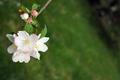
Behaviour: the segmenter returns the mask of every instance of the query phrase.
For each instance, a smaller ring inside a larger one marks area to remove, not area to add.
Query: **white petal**
[[[39,34],[38,37],[39,39],[41,36],[41,34]]]
[[[9,34],[7,34],[6,37],[12,42],[14,42],[14,38],[13,35]]]
[[[22,53],[18,51],[17,51],[13,54],[12,58],[13,62],[18,62],[19,60],[19,56],[21,55],[18,55]]]
[[[14,41],[15,45],[18,47],[23,47],[23,39],[22,41],[20,37],[16,37]]]
[[[32,34],[31,36],[30,34],[30,39],[31,41],[36,43],[38,40],[39,39],[37,35],[36,34]]]
[[[11,53],[10,54],[15,52],[17,48],[13,43],[12,45],[8,47],[7,51],[9,52],[7,53]]]
[[[42,43],[46,43],[49,39],[49,37],[44,37],[38,40],[40,41],[38,42]]]
[[[28,53],[24,55],[24,62],[27,63],[30,61],[30,57],[29,53]]]
[[[40,58],[40,53],[37,52],[39,51],[35,51],[31,53],[31,56],[39,60]]]
[[[24,40],[25,39],[29,37],[29,34],[25,31],[19,31],[17,34],[19,35],[17,36]]]
[[[27,53],[22,53],[24,52],[17,50],[19,51],[17,51],[14,53],[12,58],[13,62],[18,62],[18,60],[21,64],[23,62],[28,63],[30,60],[30,55]]]
[[[37,45],[36,49],[39,51],[45,52],[49,49],[48,48],[45,44],[40,44],[42,43],[38,44]]]

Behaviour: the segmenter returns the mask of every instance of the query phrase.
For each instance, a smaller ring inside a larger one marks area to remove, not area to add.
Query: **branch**
[[[40,9],[39,14],[41,14],[47,7],[52,1],[53,0],[48,0],[44,6]]]

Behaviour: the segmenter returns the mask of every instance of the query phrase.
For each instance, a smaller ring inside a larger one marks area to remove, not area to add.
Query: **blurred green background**
[[[120,75],[119,50],[117,51],[113,49],[107,47],[107,46],[103,40],[99,35],[98,32],[98,27],[99,25],[96,20],[91,8],[86,0],[53,0],[53,1],[43,14],[39,17],[41,25],[42,24],[47,24],[48,26],[48,35],[50,39],[48,43],[49,49],[46,53],[41,53],[41,59],[40,61],[33,59],[27,64],[23,63],[22,64],[18,63],[14,63],[13,64],[11,55],[6,51],[7,47],[11,44],[5,35],[8,33],[13,32],[17,32],[22,24],[19,18],[19,15],[17,10],[18,8],[18,0],[0,0],[0,53],[0,80],[120,80]],[[41,6],[48,0],[29,0],[31,1],[25,0],[24,4],[29,7],[32,3],[33,2],[37,2],[41,4]]]

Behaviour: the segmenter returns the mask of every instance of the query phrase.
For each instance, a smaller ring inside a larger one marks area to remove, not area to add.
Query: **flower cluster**
[[[39,51],[44,52],[46,52],[48,48],[45,44],[49,39],[48,37],[39,37],[42,35],[38,34],[40,35],[33,34],[29,35],[26,31],[20,31],[16,34],[12,34],[14,35],[8,34],[7,35],[8,39],[13,43],[12,45],[8,47],[8,52],[11,54],[13,54],[12,60],[15,62],[23,62],[28,63],[30,60],[30,56],[31,56],[37,59],[40,59],[40,56]]]
[[[33,11],[32,9],[29,16],[29,12],[25,12],[20,15],[21,19],[22,19],[27,23],[32,23],[34,17],[35,19],[39,14],[37,10],[33,9]]]
[[[6,35],[8,39],[12,42],[12,45],[8,47],[7,51],[9,52],[7,53],[13,54],[12,58],[13,62],[18,62],[22,63],[23,62],[27,63],[29,62],[31,57],[35,58],[39,60],[40,58],[40,53],[38,52],[46,52],[48,49],[47,45],[45,44],[49,39],[49,37],[45,37],[47,33],[47,28],[45,27],[42,31],[41,29],[39,33],[39,30],[37,28],[40,26],[38,25],[37,24],[37,18],[40,13],[44,10],[51,1],[52,0],[48,0],[48,1],[42,9],[38,12],[38,7],[40,7],[36,4],[33,4],[32,6],[32,10],[27,9],[29,8],[24,7],[23,6],[21,10],[20,8],[20,13],[21,11],[20,16],[21,18],[25,23],[24,29],[21,31],[19,31],[15,34],[8,34]],[[38,32],[39,34],[37,35]]]

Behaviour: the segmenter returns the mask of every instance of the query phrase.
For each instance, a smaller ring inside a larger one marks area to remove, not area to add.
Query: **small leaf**
[[[41,37],[45,37],[47,33],[47,27],[45,26],[43,30],[41,32]]]
[[[25,8],[28,13],[30,13],[30,10],[27,8]]]
[[[38,27],[38,21],[37,20],[33,20],[32,23],[35,27]]]
[[[37,4],[33,4],[32,7],[32,9],[36,9],[40,6]]]
[[[26,23],[25,28],[24,26],[24,30],[28,32],[28,33],[32,33],[33,31],[33,26],[30,24]]]

